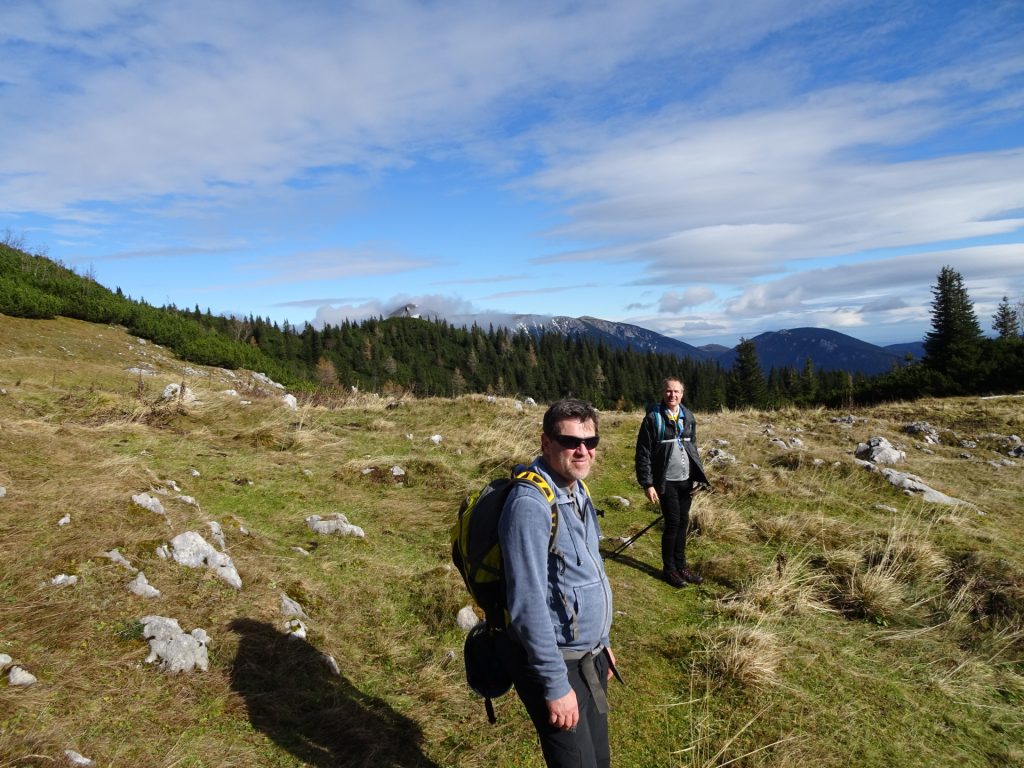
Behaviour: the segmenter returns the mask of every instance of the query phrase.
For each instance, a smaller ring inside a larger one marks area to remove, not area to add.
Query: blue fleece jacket
[[[505,571],[510,634],[526,649],[528,662],[543,682],[547,701],[560,698],[570,691],[562,650],[589,651],[601,645],[608,646],[612,615],[612,594],[599,551],[600,532],[594,507],[578,482],[564,489],[557,486],[545,461],[540,456],[530,468],[542,475],[555,492],[559,518],[555,544],[556,554],[549,553],[551,519],[550,506],[538,489],[522,484],[514,488],[505,504],[498,530]],[[573,507],[571,494],[576,494],[584,511],[584,519],[580,519]]]

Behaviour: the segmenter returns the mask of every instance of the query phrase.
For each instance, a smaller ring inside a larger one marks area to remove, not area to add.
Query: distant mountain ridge
[[[825,371],[840,370],[869,375],[882,374],[906,362],[906,353],[897,352],[862,341],[842,333],[822,328],[804,327],[763,333],[750,339],[755,347],[762,370],[787,367],[801,369],[810,357],[816,369]],[[719,355],[718,360],[725,367],[731,367],[737,356],[736,348]]]
[[[810,327],[803,327],[763,333],[750,339],[754,344],[761,367],[766,372],[773,368],[789,367],[802,369],[809,357],[818,371],[842,370],[869,375],[881,374],[906,363],[908,354],[916,360],[923,356],[923,342],[911,342],[881,347],[833,330]],[[449,323],[468,326],[475,324],[482,326],[492,325],[535,334],[544,331],[603,342],[612,348],[651,352],[704,361],[716,361],[726,368],[731,367],[737,356],[736,349],[712,344],[698,347],[632,324],[604,320],[589,316],[510,315],[462,315],[445,317]],[[439,320],[443,314],[408,304],[391,313],[390,317],[420,317]]]
[[[902,357],[909,355],[913,358],[918,360],[924,357],[924,341],[910,342],[887,345],[883,348]]]
[[[714,360],[716,356],[697,347],[638,326],[619,322],[608,321],[588,316],[573,318],[565,316],[556,316],[537,321],[536,330],[554,331],[569,336],[579,336],[606,343],[613,348],[623,348],[630,347],[636,351],[652,352],[702,360]]]

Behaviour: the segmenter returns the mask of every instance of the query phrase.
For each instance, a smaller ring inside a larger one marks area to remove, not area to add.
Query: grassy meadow
[[[450,566],[448,528],[464,493],[537,453],[543,406],[518,406],[513,398],[422,399],[354,393],[301,397],[297,412],[243,373],[188,365],[116,328],[63,319],[36,321],[0,317],[0,602],[0,651],[39,679],[28,688],[0,679],[0,766],[66,766],[65,750],[72,749],[106,768],[225,768],[229,766],[541,766],[533,731],[514,693],[496,701],[496,726],[464,683],[457,612],[469,601],[459,576]],[[606,565],[616,597],[612,641],[627,685],[610,687],[613,764],[620,767],[793,766],[1024,766],[1024,458],[1005,465],[1008,435],[1024,435],[1024,397],[918,401],[862,409],[698,414],[701,454],[719,447],[737,460],[705,465],[715,490],[696,499],[689,557],[706,578],[704,585],[676,591],[661,581],[658,527]],[[632,454],[641,413],[605,412],[592,488],[609,550],[657,517],[633,479]],[[209,634],[210,671],[170,676],[149,664],[139,619],[162,615]],[[219,521],[244,586],[237,591],[204,569],[189,569],[156,556],[156,548],[184,530],[208,535],[207,521]],[[905,495],[854,461],[854,447],[877,434],[904,448],[908,460],[897,468],[970,505],[939,506]],[[365,530],[365,539],[319,536],[304,519],[337,512]],[[150,601],[126,591],[133,574],[103,555],[116,547],[162,594]],[[305,640],[284,635],[281,594],[298,601],[309,615]],[[902,429],[917,420],[938,428],[942,443],[930,446]],[[130,496],[158,489],[166,517],[138,507]],[[198,401],[161,399],[167,383],[186,384]],[[52,586],[59,573],[78,576],[74,586]],[[339,675],[323,663],[324,652],[336,659]]]

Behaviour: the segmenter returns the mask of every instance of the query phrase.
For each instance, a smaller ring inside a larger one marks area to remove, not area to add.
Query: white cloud
[[[321,290],[324,285],[374,276],[398,276],[403,273],[426,269],[432,265],[431,261],[407,256],[387,246],[375,244],[365,244],[357,247],[324,249],[292,253],[279,257],[255,259],[233,267],[234,276],[231,281],[212,284],[196,281],[196,291],[204,293],[220,292],[232,289],[290,285],[306,283]],[[274,306],[310,306],[308,299],[300,302],[278,302]],[[224,280],[223,270],[203,272],[206,276]]]
[[[384,300],[371,300],[356,304],[328,304],[318,307],[312,324],[317,327],[339,324],[345,320],[359,321],[380,316],[387,317],[403,307],[414,307],[411,313],[431,318],[438,317],[452,321],[463,316],[475,315],[478,311],[473,304],[459,297],[436,294],[415,295],[399,294]]]
[[[690,308],[715,299],[715,293],[710,289],[702,287],[690,288],[680,292],[674,291],[665,292],[658,301],[658,308],[660,312],[674,313],[686,308]]]
[[[291,254],[285,258],[255,262],[252,266],[253,271],[270,273],[270,280],[277,282],[318,282],[338,280],[369,275],[394,274],[407,271],[421,269],[431,265],[430,261],[404,256],[385,247],[369,245],[356,248],[336,248]]]
[[[875,300],[867,301],[861,308],[861,312],[868,313],[879,312],[902,309],[908,307],[902,296],[885,296]]]

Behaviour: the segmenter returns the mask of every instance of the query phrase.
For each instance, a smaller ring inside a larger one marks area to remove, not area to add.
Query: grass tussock
[[[777,635],[760,626],[737,625],[726,628],[708,635],[704,639],[704,668],[707,674],[713,678],[735,683],[745,688],[762,688],[779,683],[779,671],[783,657],[783,647]]]
[[[536,453],[539,443],[540,428],[539,423],[541,413],[534,413],[532,418],[527,414],[514,413],[491,421],[483,429],[475,430],[464,438],[466,449],[475,454],[481,467],[502,467],[509,461],[509,457],[521,457],[521,461],[527,461]]]
[[[778,543],[802,546],[816,546],[826,548],[842,546],[856,538],[856,530],[843,522],[820,515],[788,514],[755,519],[752,524],[759,536],[767,543]]]
[[[818,611],[822,612],[832,610],[822,598],[824,591],[824,577],[812,567],[807,556],[786,557],[780,553],[772,566],[758,575],[740,591],[721,600],[720,605],[723,612],[738,618],[752,619],[756,621],[778,619],[784,617]]]
[[[750,540],[753,532],[751,527],[743,518],[737,510],[729,506],[714,503],[710,500],[698,495],[695,499],[690,514],[691,528],[694,533],[704,536],[712,540],[726,542],[738,542]]]
[[[919,521],[905,516],[894,520],[883,545],[866,552],[864,560],[872,567],[889,569],[910,580],[934,580],[949,569],[950,563],[948,559],[931,540],[926,526]]]
[[[879,624],[886,624],[897,616],[905,604],[905,589],[898,570],[882,566],[855,570],[844,578],[837,579],[835,583],[835,602],[843,612],[851,616],[868,619]]]

